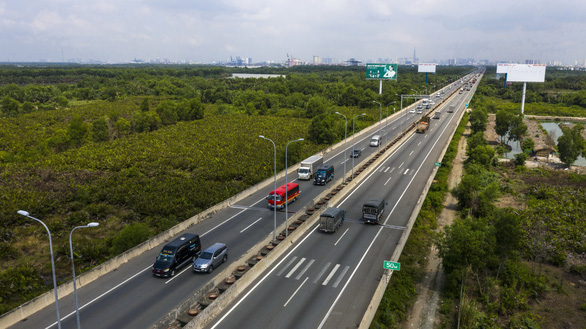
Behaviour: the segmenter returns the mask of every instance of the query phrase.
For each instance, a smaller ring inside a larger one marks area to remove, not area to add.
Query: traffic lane
[[[323,328],[337,328],[345,326],[350,323],[359,323],[373,295],[379,280],[383,273],[382,266],[382,262],[374,261],[364,263],[371,267],[366,270],[366,276],[356,284],[349,285],[348,291],[344,292],[339,301],[332,310],[331,316],[328,317]],[[422,186],[428,179],[434,168],[428,163],[422,164],[421,174],[413,178],[423,181],[410,187],[406,192],[408,196],[400,199],[395,209],[400,210],[410,210],[400,214],[389,213],[389,217],[401,217],[410,216],[416,204],[416,201],[421,192],[417,186]],[[390,260],[392,253],[384,253],[388,250],[394,250],[399,237],[384,239],[385,245],[378,249],[380,256],[385,260]],[[366,284],[373,281],[374,284],[369,287]],[[434,155],[430,156],[433,160]],[[394,230],[395,233],[401,232]]]
[[[256,288],[248,291],[247,297],[243,297],[240,306],[231,311],[233,306],[229,306],[222,314],[229,312],[229,316],[220,322],[217,328],[257,328],[261,326],[273,328],[308,327],[315,327],[315,321],[323,311],[323,305],[331,304],[336,293],[347,278],[350,269],[355,266],[357,260],[361,257],[364,246],[369,244],[374,237],[377,227],[360,223],[344,223],[339,231],[334,234],[325,234],[314,229],[307,235],[301,243],[277,264],[272,266],[268,273],[263,276]],[[264,312],[255,312],[255,306],[260,306]],[[299,313],[304,314],[303,320],[294,315]],[[347,232],[340,241],[342,231]],[[308,316],[313,312],[318,312],[313,316]],[[300,306],[304,310],[297,310]],[[312,305],[307,308],[303,305]]]
[[[353,258],[348,256],[352,254],[352,251],[358,251],[361,249],[356,247],[360,239],[364,239],[364,243],[370,242],[374,238],[362,232],[356,236],[352,234],[348,234],[348,236],[344,237],[344,241],[349,241],[351,242],[345,245],[352,250],[351,251],[345,250],[339,253],[340,257],[344,258],[344,260]],[[331,254],[331,250],[327,249],[327,250],[320,250],[323,246],[327,246],[327,248],[331,247],[327,244],[322,245],[318,244],[317,245],[309,246],[309,250],[316,255],[322,255],[324,259],[330,260],[334,260],[339,258]],[[358,220],[354,224],[364,230],[369,230],[371,231],[376,230],[377,226],[361,224]],[[238,319],[234,323],[228,322],[227,328],[228,327],[233,324],[233,325],[237,324],[241,325],[243,320],[244,319]],[[379,182],[376,180],[371,180],[375,185]],[[277,288],[268,288],[267,291],[272,291]],[[342,271],[347,268],[351,266],[347,265],[343,267]],[[320,266],[315,266],[314,269],[315,272]],[[370,188],[364,188],[360,190],[369,190]],[[342,250],[341,248],[336,248],[335,251]],[[355,232],[358,230],[350,230],[350,232]],[[260,301],[263,298],[258,297]],[[394,189],[390,189],[388,190],[394,191]],[[248,311],[244,311],[245,315]],[[258,320],[258,316],[254,318]],[[306,257],[301,257],[300,260]],[[320,262],[316,263],[320,265]],[[373,174],[377,173],[375,171]],[[347,232],[346,230],[343,232]],[[301,265],[298,266],[301,267]],[[357,208],[359,207],[354,207]],[[322,241],[317,241],[320,242]],[[250,299],[253,300],[255,299]],[[279,317],[282,318],[284,317]],[[264,322],[259,322],[262,323]],[[257,324],[252,324],[255,325]]]
[[[402,234],[403,230],[391,229],[379,226],[380,234],[366,255],[364,260],[361,265],[340,292],[337,301],[334,305],[329,305],[326,313],[321,317],[320,322],[321,328],[331,328],[333,329],[351,327],[358,327],[365,313],[384,272],[383,267],[383,261],[390,260],[396,248]]]

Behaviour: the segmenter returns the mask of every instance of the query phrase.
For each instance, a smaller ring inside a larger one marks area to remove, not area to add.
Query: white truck
[[[312,178],[317,171],[319,167],[323,165],[323,157],[319,155],[314,155],[302,161],[298,170],[298,178],[301,180],[308,180]]]

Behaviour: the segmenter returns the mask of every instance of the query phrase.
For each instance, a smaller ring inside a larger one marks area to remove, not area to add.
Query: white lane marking
[[[384,171],[386,173],[390,168],[391,167],[387,167]]]
[[[81,310],[103,297],[114,290],[118,288],[127,282],[133,279],[147,270],[151,269],[152,266],[150,266],[135,274],[122,282],[93,299],[79,308]],[[77,312],[73,311],[60,319],[63,320],[75,314]],[[46,327],[45,329],[47,329],[57,325],[57,322],[54,322],[54,323]]]
[[[393,167],[389,173],[392,173],[395,169],[397,167]]]
[[[302,270],[295,278],[295,280],[299,280],[301,276],[305,273],[314,262],[316,260],[312,259]]]
[[[381,226],[360,260],[338,295],[325,315],[317,329],[321,329],[330,315],[339,300],[347,287],[371,248],[382,230],[384,226]],[[446,125],[440,134],[440,135],[434,143],[425,157],[418,168],[415,174],[406,187],[389,213],[384,223],[382,223],[386,225],[392,214],[400,202],[416,176],[416,175],[423,165],[431,153],[435,148],[435,146],[439,141],[441,137],[455,116],[452,116],[450,120]],[[338,207],[350,197],[348,195],[338,206]],[[364,183],[370,176],[363,181]],[[361,183],[357,188],[358,188],[363,184]],[[350,193],[351,196],[354,192],[354,191]],[[388,156],[390,157],[395,153],[394,153]],[[402,144],[397,150],[403,145],[406,144]]]
[[[285,278],[289,278],[304,262],[306,259],[307,258],[302,258],[290,271],[285,277]]]
[[[282,274],[297,258],[297,256],[294,256],[277,274],[277,276],[283,275]]]
[[[403,161],[400,166],[398,168],[400,169],[404,163]]]
[[[340,266],[340,264],[336,264],[335,266],[330,273],[323,282],[322,285],[322,286],[326,286],[329,282]]]
[[[414,152],[415,151],[411,151],[409,154],[410,157]]]
[[[347,266],[346,266],[335,282],[334,281],[333,287],[336,288],[339,284],[346,273],[349,269],[351,267]]]
[[[306,278],[302,283],[295,291],[283,306],[284,307],[288,306],[287,305],[293,298],[302,287],[308,279],[308,277],[306,277]]]
[[[418,146],[422,143],[420,142],[416,145]]]
[[[210,328],[212,329],[216,328],[224,319],[230,315],[232,311],[240,305],[242,301],[246,300],[247,297],[263,283],[265,279],[271,275],[275,269],[279,267],[282,262],[283,262],[310,236],[312,232],[309,232],[299,243],[285,256],[261,279],[241,298],[234,305],[230,310],[228,310],[224,316],[218,320],[218,322]],[[315,232],[317,229],[317,225],[314,230]]]
[[[385,187],[389,181],[390,181],[392,177],[387,178],[389,179],[384,183]]]
[[[202,234],[200,234],[200,237],[202,237],[206,235],[214,230],[228,222],[234,218],[239,215],[243,212],[247,210],[248,209],[245,209],[241,211],[227,219],[223,222],[217,225],[206,232]],[[249,206],[251,207],[254,206],[260,202],[265,200],[267,199],[263,198]]]
[[[327,270],[331,264],[332,263],[327,263],[326,265],[320,272],[316,278],[317,279],[314,279],[313,283],[317,283],[321,277]]]
[[[404,173],[405,176],[408,172],[409,170],[410,169],[406,169]]]
[[[242,230],[239,232],[242,233],[249,228],[255,224],[262,219],[262,217],[258,219]]]
[[[347,228],[337,241],[334,243],[334,246],[336,246],[341,240],[348,231],[349,229]]]

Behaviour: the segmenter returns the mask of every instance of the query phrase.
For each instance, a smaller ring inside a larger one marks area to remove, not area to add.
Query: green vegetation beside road
[[[484,138],[484,127],[471,121],[471,127],[481,127],[469,137],[465,172],[459,185],[452,191],[462,209],[459,217],[436,239],[446,277],[446,288],[441,309],[443,328],[584,328],[586,321],[584,302],[586,294],[581,283],[586,277],[585,245],[586,235],[586,207],[583,202],[586,198],[586,176],[566,171],[555,170],[544,164],[540,167],[527,167],[527,158],[523,152],[511,162],[501,162],[495,157],[496,153]],[[532,145],[515,112],[515,104],[509,109],[497,106],[502,100],[495,94],[488,97],[474,98],[472,116],[478,122],[484,122],[488,112],[496,113],[496,132],[502,137],[507,130],[510,137],[520,140],[524,149],[530,150]],[[546,84],[557,82],[555,75]],[[578,115],[585,110],[579,104]],[[583,76],[572,80],[584,81]],[[566,94],[566,99],[574,99]],[[517,128],[517,133],[510,133]]]

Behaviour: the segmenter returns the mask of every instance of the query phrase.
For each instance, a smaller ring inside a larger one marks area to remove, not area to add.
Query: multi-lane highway
[[[276,298],[271,304],[275,313],[282,316],[285,324],[292,325],[302,311],[309,327],[318,325],[321,319],[329,321],[328,314],[358,317],[359,310],[347,310],[354,307],[353,299],[346,296],[364,300],[372,297],[371,286],[376,285],[376,278],[380,276],[382,259],[388,259],[395,239],[399,237],[416,200],[412,196],[418,192],[408,190],[421,185],[437,157],[436,153],[444,144],[448,134],[441,128],[457,114],[453,113],[433,123],[428,134],[412,136],[407,143],[399,149],[340,206],[348,211],[346,221],[336,235],[311,234],[282,262],[271,271],[261,288],[250,292],[255,302]],[[152,277],[151,266],[163,245],[159,245],[113,270],[108,274],[78,288],[81,323],[82,328],[148,328],[200,288],[223,268],[211,274],[194,274],[189,266],[172,278],[163,279]],[[265,190],[250,194],[235,207],[227,208],[214,214],[209,218],[189,228],[187,232],[200,234],[203,249],[217,242],[227,243],[229,250],[229,262],[239,258],[257,243],[273,233],[273,213],[266,206],[266,195],[272,188],[272,184]],[[370,195],[384,195],[388,201],[386,226],[366,226],[359,223],[361,202]],[[55,309],[53,304],[15,324],[11,328],[56,328]],[[301,193],[297,201],[289,205],[289,212],[299,211],[328,187],[316,186],[304,181],[300,183]],[[388,141],[421,115],[408,113],[406,109],[387,123]],[[62,328],[76,328],[73,295],[59,298]],[[324,155],[324,163],[335,165],[337,178],[342,174],[345,160],[348,173],[353,162],[344,156],[343,142],[341,147],[335,148]],[[366,157],[378,148],[367,146],[371,136],[378,133],[378,123],[354,141],[355,147],[363,150],[362,157]],[[228,318],[219,325],[228,328],[228,323],[244,323]],[[266,326],[274,321],[260,317],[257,323]],[[279,211],[277,219],[279,225],[285,220],[285,214]],[[324,290],[306,290],[313,285]],[[362,281],[363,287],[348,283]],[[347,149],[352,150],[351,139],[348,139]],[[324,311],[325,305],[336,306]],[[290,180],[295,177],[296,173],[289,173]],[[247,312],[237,310],[233,315]],[[339,298],[340,302],[332,303]]]
[[[430,129],[424,134],[415,134],[391,154],[351,193],[336,206],[346,210],[347,220],[336,234],[324,234],[315,227],[284,257],[270,268],[238,301],[231,305],[207,327],[212,328],[332,328],[355,327],[360,323],[383,273],[383,261],[391,258],[423,190],[433,170],[434,162],[439,160],[442,150],[449,140],[458,123],[465,101],[470,98],[467,92],[457,95],[441,108],[443,114],[439,120],[432,120]],[[374,197],[384,197],[388,203],[384,224],[375,226],[360,222],[362,203]],[[447,113],[448,105],[456,105],[457,110],[453,113]]]

